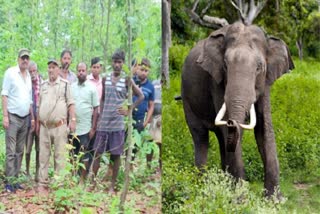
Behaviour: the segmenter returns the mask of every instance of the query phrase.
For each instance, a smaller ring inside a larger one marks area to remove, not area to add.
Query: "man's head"
[[[139,79],[142,81],[146,80],[149,74],[150,68],[151,68],[150,61],[146,58],[142,58],[141,63],[138,62],[136,66],[137,66],[136,73]]]
[[[18,53],[18,61],[19,67],[21,71],[25,71],[28,67],[29,65],[30,55],[30,51],[28,49],[24,48],[22,49],[20,49]]]
[[[33,81],[37,79],[38,71],[37,65],[34,61],[30,61],[28,69],[30,74],[31,78]]]
[[[54,59],[50,59],[47,64],[48,64],[48,70],[49,80],[50,82],[54,82],[58,77],[59,76],[59,72],[60,70],[58,61]]]
[[[102,68],[102,64],[99,57],[95,57],[91,59],[91,72],[94,78],[98,78]]]
[[[68,70],[70,65],[72,61],[72,52],[69,50],[63,50],[61,54],[61,65],[62,69],[67,70]]]
[[[78,82],[81,84],[86,81],[87,77],[87,66],[84,62],[80,62],[77,66],[77,72]]]
[[[117,50],[113,53],[112,58],[112,65],[114,72],[120,74],[120,73],[122,69],[123,64],[125,60],[125,55],[124,51],[120,50]]]

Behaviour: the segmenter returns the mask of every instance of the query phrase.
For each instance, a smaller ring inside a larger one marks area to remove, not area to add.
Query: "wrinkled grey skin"
[[[272,127],[270,101],[270,88],[274,81],[294,67],[288,48],[283,41],[272,37],[266,37],[265,33],[258,27],[253,25],[246,26],[238,22],[213,32],[207,39],[202,40],[191,50],[184,63],[182,77],[182,99],[186,120],[194,141],[195,161],[196,166],[201,169],[207,163],[207,158],[209,139],[208,131],[214,131],[219,142],[222,168],[230,172],[234,177],[244,179],[245,177],[241,146],[242,128],[239,127],[239,123],[245,124],[251,106],[254,102],[257,118],[257,123],[254,129],[255,137],[264,166],[264,184],[267,196],[271,195],[279,185],[279,165],[277,157],[274,132]],[[228,126],[214,126],[214,120],[224,101],[226,104],[227,110],[224,120],[228,121]]]

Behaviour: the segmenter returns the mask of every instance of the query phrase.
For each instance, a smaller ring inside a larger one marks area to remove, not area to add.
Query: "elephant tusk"
[[[250,110],[250,124],[248,125],[243,124],[239,124],[240,127],[244,129],[250,130],[254,128],[256,124],[256,115],[254,105],[253,103]]]
[[[215,119],[215,125],[218,126],[226,125],[227,123],[226,121],[222,121],[222,119],[224,116],[226,112],[226,105],[224,102],[223,104],[217,115]]]

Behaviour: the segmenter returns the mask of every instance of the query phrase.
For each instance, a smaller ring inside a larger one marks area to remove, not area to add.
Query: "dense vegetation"
[[[16,65],[17,52],[20,48],[24,47],[31,50],[31,59],[38,63],[41,72],[45,74],[47,69],[46,63],[48,58],[55,58],[59,59],[61,51],[66,48],[72,50],[73,54],[73,59],[72,70],[74,70],[77,63],[81,61],[89,63],[91,58],[95,56],[100,56],[104,61],[106,70],[108,69],[111,55],[118,48],[124,49],[128,55],[129,50],[128,37],[128,23],[132,28],[132,41],[131,52],[133,57],[141,57],[146,56],[150,58],[153,69],[153,78],[158,78],[161,58],[161,20],[160,1],[132,0],[132,12],[133,16],[129,16],[127,10],[128,5],[126,1],[113,0],[91,1],[84,1],[80,0],[72,1],[53,1],[43,0],[35,1],[31,0],[25,1],[20,0],[16,1],[11,1],[5,0],[1,2],[0,14],[0,36],[1,40],[0,47],[1,51],[0,56],[0,63],[1,77],[8,66]]]
[[[182,64],[189,51],[197,41],[206,37],[212,30],[203,28],[192,23],[185,12],[186,8],[190,9],[193,1],[186,0],[172,1],[172,45],[170,49],[170,87],[163,92],[163,121],[165,121],[163,128],[163,148],[164,170],[162,182],[163,202],[163,212],[168,213],[317,213],[320,205],[320,154],[318,121],[320,120],[320,70],[319,55],[320,29],[319,14],[316,1],[294,1],[288,0],[282,1],[269,1],[254,23],[265,29],[267,33],[282,38],[289,46],[290,50],[294,56],[295,69],[290,73],[285,75],[275,82],[272,88],[271,97],[273,127],[275,132],[278,156],[280,165],[280,185],[281,191],[287,200],[281,201],[274,200],[266,201],[263,197],[263,166],[252,131],[245,131],[242,142],[243,156],[246,171],[247,181],[236,184],[230,176],[220,171],[220,157],[218,144],[214,134],[210,133],[210,144],[208,158],[208,169],[206,175],[200,176],[194,165],[194,156],[192,139],[185,121],[182,103],[174,100],[175,95],[180,95],[181,73]],[[211,16],[225,17],[231,23],[237,19],[237,13],[230,8],[229,1],[216,1],[208,11]],[[299,60],[299,53],[296,43],[301,38],[303,42],[304,61]],[[204,8],[206,1],[200,1]],[[279,7],[274,6],[279,2]]]
[[[320,22],[319,3],[315,0],[268,0],[265,6],[253,23],[258,25],[264,29],[267,34],[276,36],[284,40],[289,46],[292,53],[298,56],[298,52],[297,43],[301,43],[304,56],[314,57],[318,59],[320,58]],[[192,46],[194,42],[207,36],[213,30],[211,29],[202,27],[192,22],[186,12],[187,10],[191,10],[194,0],[180,0],[176,1],[172,1],[171,22],[172,20],[172,36],[173,44],[187,44]],[[230,23],[232,23],[238,20],[238,15],[236,10],[231,6],[230,1],[215,0],[212,5],[208,10],[206,15],[224,18]],[[198,13],[200,14],[201,10],[205,8],[209,1],[199,1]]]

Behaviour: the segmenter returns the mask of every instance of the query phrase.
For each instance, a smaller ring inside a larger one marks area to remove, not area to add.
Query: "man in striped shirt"
[[[142,101],[144,97],[140,89],[136,86],[132,80],[128,79],[124,72],[122,71],[122,67],[125,60],[125,53],[118,49],[112,56],[112,63],[113,71],[105,77],[105,82],[103,79],[103,93],[100,108],[100,116],[96,133],[96,139],[93,146],[95,151],[93,166],[93,172],[96,176],[100,165],[100,156],[106,151],[111,154],[110,160],[111,159],[106,177],[112,177],[111,181],[110,192],[114,192],[115,184],[119,170],[120,164],[120,156],[123,152],[125,137],[125,129],[124,116],[128,115],[128,111],[122,106],[127,98],[129,80],[131,81],[133,93],[139,97],[131,106],[132,109],[136,108]]]

